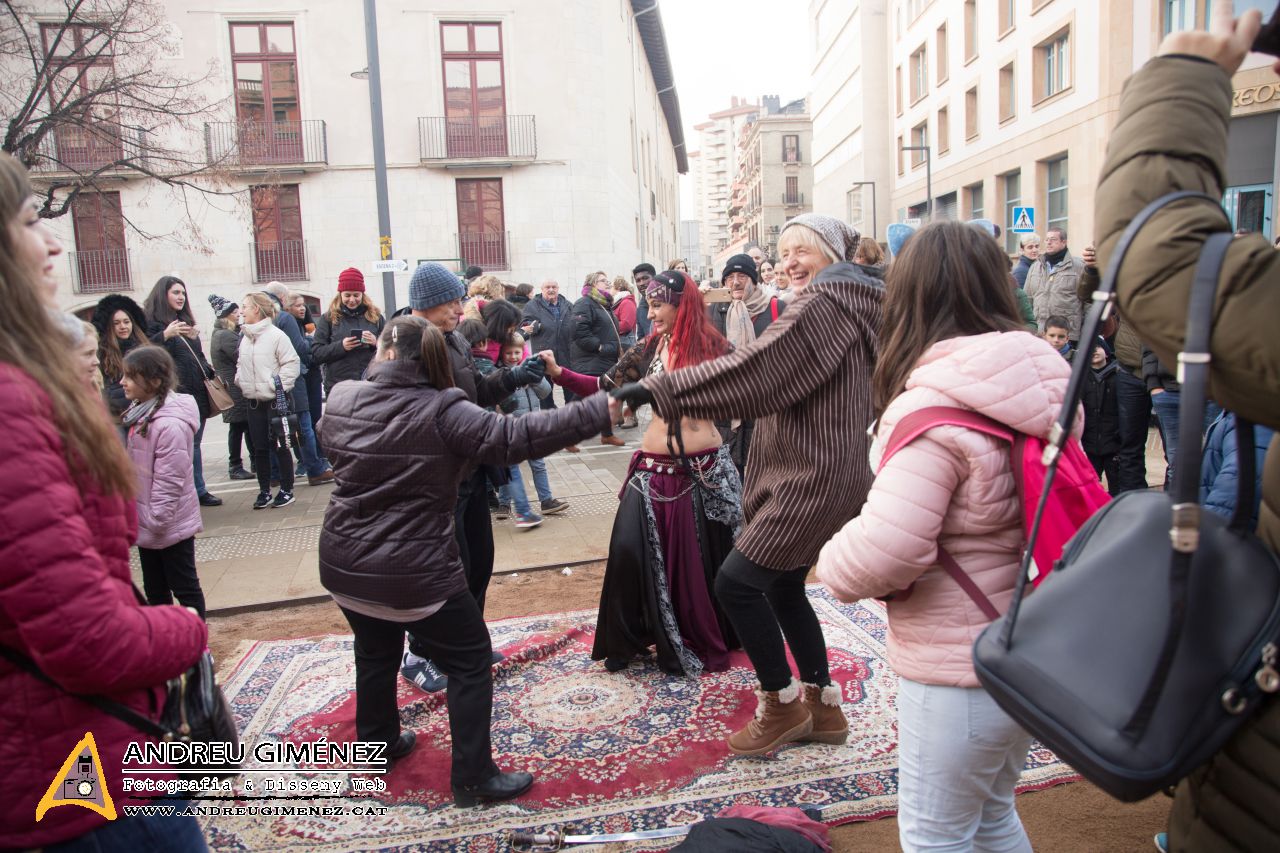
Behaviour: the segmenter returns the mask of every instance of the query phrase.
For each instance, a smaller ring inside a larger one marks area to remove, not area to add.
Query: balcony
[[[798,206],[803,206],[805,203],[805,198],[803,193],[797,193],[793,194],[789,193],[782,193],[782,204],[789,207]]]
[[[308,281],[306,240],[288,240],[274,242],[254,242],[249,245],[252,262],[252,275],[254,283],[265,283],[273,281]]]
[[[112,169],[112,164],[132,162],[141,166],[147,163],[144,141],[146,132],[139,128],[125,128],[114,122],[101,121],[78,125],[67,124],[55,127],[41,142],[37,152],[37,159],[29,168],[33,176],[82,174],[101,170],[106,174],[129,171],[119,167]]]
[[[128,249],[116,250],[92,250],[68,252],[72,276],[73,292],[77,294],[99,294],[132,290]]]
[[[464,266],[477,265],[487,271],[510,271],[509,256],[509,232],[464,232],[455,235],[458,247],[458,256],[463,259]]]
[[[470,161],[486,164],[512,163],[516,161],[533,161],[537,155],[537,138],[535,117],[531,115],[505,115],[476,118],[419,117],[420,160],[423,164],[447,167]]]
[[[327,135],[325,122],[321,120],[299,121],[243,121],[206,123],[204,127],[207,163],[220,166],[247,171],[262,171],[284,167],[306,170],[313,170],[327,166]]]

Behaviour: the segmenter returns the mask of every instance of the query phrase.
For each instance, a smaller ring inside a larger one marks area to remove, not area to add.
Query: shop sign
[[[1233,91],[1232,109],[1233,113],[1262,111],[1266,109],[1280,109],[1280,82],[1275,83],[1265,83]]]

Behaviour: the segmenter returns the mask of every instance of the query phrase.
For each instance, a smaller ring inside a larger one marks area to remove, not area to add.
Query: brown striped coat
[[[812,565],[824,543],[863,507],[873,478],[868,459],[870,440],[866,431],[872,420],[870,382],[878,347],[883,285],[847,262],[825,268],[754,343],[713,361],[644,380],[659,416],[670,422],[681,416],[712,420],[756,419],[743,498],[746,524],[735,545],[750,561],[780,571]]]

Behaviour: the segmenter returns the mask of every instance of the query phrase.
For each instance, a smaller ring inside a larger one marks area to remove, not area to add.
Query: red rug
[[[378,794],[342,792],[342,797],[307,801],[240,800],[238,804],[277,807],[276,813],[201,817],[211,848],[247,850],[332,850],[371,849],[474,851],[505,849],[508,830],[556,827],[573,832],[621,832],[693,823],[736,803],[822,806],[827,823],[883,817],[894,813],[896,782],[895,679],[885,660],[883,610],[877,605],[841,605],[815,585],[809,591],[829,645],[833,678],[842,685],[852,734],[846,746],[790,745],[763,759],[734,757],[723,743],[728,734],[746,723],[754,711],[753,674],[740,652],[729,671],[691,679],[668,676],[651,664],[638,663],[615,675],[590,660],[594,611],[491,622],[494,645],[509,656],[495,671],[493,746],[500,768],[531,771],[537,779],[531,791],[515,802],[471,810],[454,809],[449,792],[450,743],[443,694],[425,694],[402,680],[399,692],[402,724],[418,731],[417,750],[384,778],[388,790]],[[256,643],[225,682],[248,748],[261,741],[354,741],[354,666],[349,636]],[[1041,788],[1075,779],[1072,770],[1037,745],[1029,755],[1021,790]],[[332,814],[289,814],[289,807],[332,806]],[[387,809],[385,814],[356,814],[371,806]],[[306,777],[333,780],[347,777],[317,773]],[[255,774],[257,793],[267,776]]]

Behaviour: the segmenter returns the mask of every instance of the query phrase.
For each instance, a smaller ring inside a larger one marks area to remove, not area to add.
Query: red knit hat
[[[360,270],[353,268],[347,268],[340,273],[338,277],[338,292],[357,292],[364,293],[365,289],[364,278]]]

